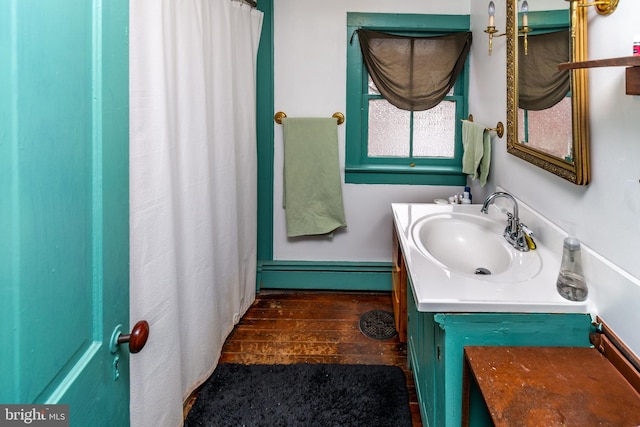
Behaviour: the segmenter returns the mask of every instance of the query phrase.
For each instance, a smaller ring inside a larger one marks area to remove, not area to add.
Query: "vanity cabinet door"
[[[407,308],[407,348],[409,363],[413,373],[423,426],[437,426],[435,416],[436,394],[436,377],[435,373],[436,367],[435,362],[436,358],[435,347],[435,328],[437,327],[433,321],[433,316],[417,311],[412,290],[410,279],[408,279],[406,300]]]
[[[433,357],[433,363],[434,387],[432,400],[434,405],[434,416],[435,422],[430,425],[437,426],[445,426],[447,414],[446,395],[447,387],[451,385],[447,383],[446,369],[448,360],[446,359],[447,349],[447,342],[444,329],[434,320],[434,315],[430,313],[429,316],[433,325],[434,336]]]

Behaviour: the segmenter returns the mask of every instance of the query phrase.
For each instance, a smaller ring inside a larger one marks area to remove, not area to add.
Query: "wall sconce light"
[[[523,35],[524,43],[524,54],[527,55],[528,53],[528,33],[532,31],[528,24],[528,4],[527,0],[524,1],[521,6],[521,26],[519,29],[519,35]]]
[[[586,7],[595,6],[596,11],[601,15],[609,15],[613,13],[616,9],[619,2],[619,0],[599,0],[597,1],[583,4],[581,3],[578,4],[579,7]],[[578,1],[576,0],[566,0],[569,1]]]
[[[489,20],[487,28],[483,31],[489,34],[489,55],[493,54],[492,53],[493,38],[503,36],[507,34],[505,33],[495,34],[499,32],[495,27],[495,6],[493,1],[490,1],[488,7]]]

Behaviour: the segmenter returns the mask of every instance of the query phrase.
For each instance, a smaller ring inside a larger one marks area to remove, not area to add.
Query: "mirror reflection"
[[[526,52],[525,43],[518,41],[518,142],[532,147],[571,162],[573,157],[572,141],[570,75],[570,70],[558,70],[558,63],[570,62],[568,19],[568,13],[563,13],[567,20],[564,28],[544,27],[537,24],[527,35]],[[535,15],[531,21],[536,22]]]
[[[553,173],[577,184],[588,184],[588,146],[586,90],[586,70],[558,70],[559,63],[582,60],[586,53],[586,16],[583,8],[577,8],[576,3],[563,0],[507,0],[507,65],[508,89],[507,148],[509,152]]]

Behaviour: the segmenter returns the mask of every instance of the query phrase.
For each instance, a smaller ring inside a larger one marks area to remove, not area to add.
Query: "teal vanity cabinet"
[[[430,427],[461,426],[462,401],[463,350],[465,346],[557,346],[590,347],[589,334],[592,330],[590,315],[581,313],[561,314],[527,313],[439,313],[419,312],[416,307],[410,278],[408,278],[407,295],[407,334],[409,363],[414,375],[423,424]]]

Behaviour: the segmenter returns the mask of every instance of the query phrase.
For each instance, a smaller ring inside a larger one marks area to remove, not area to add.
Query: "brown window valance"
[[[519,108],[529,110],[539,111],[552,107],[566,97],[570,90],[570,70],[558,70],[558,64],[570,61],[570,38],[569,29],[550,33],[528,36],[528,54],[524,54],[523,39],[519,41],[518,64],[518,76]]]
[[[454,85],[467,57],[472,41],[471,32],[454,33],[442,36],[420,37],[394,35],[375,31],[361,29],[357,31],[365,64],[373,81],[383,97],[390,103],[400,109],[412,111],[427,110],[439,104]]]

